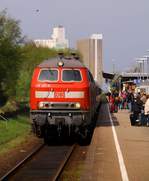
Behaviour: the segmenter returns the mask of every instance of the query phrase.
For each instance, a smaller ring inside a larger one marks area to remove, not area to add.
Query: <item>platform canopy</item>
[[[112,80],[114,78],[115,74],[107,73],[103,72],[102,76],[103,74],[103,78],[107,79],[111,79]]]

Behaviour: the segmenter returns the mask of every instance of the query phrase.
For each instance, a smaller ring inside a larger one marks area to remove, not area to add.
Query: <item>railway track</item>
[[[35,150],[30,154],[23,160],[0,179],[0,181],[6,181],[10,180],[17,181],[32,181],[36,180],[37,181],[44,180],[57,181],[71,155],[75,147],[75,145],[67,146],[47,146],[43,144]]]

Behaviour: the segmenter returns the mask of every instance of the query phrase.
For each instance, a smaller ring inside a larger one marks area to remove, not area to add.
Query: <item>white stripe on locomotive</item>
[[[50,91],[35,91],[35,97],[38,98],[54,98],[54,92]],[[65,92],[65,98],[84,98],[84,92],[82,91],[72,91],[68,92]]]

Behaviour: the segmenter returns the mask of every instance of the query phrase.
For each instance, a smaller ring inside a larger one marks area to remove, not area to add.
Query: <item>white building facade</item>
[[[51,39],[44,39],[46,40],[40,39],[34,40],[34,44],[35,43],[37,47],[46,47],[51,48],[62,49],[69,48],[69,43],[68,39],[65,38],[65,28],[63,26],[59,26],[54,28],[53,27],[53,32],[51,36]]]

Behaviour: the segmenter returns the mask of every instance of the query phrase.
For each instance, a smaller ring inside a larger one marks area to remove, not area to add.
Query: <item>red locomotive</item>
[[[48,142],[50,137],[54,135],[63,136],[61,135],[70,136],[72,135],[80,138],[85,140],[89,135],[90,130],[92,123],[92,119],[95,114],[96,109],[99,103],[96,99],[97,93],[99,89],[96,84],[89,70],[78,60],[73,57],[68,59],[63,57],[59,58],[55,58],[50,60],[46,60],[42,63],[37,66],[34,71],[31,83],[30,98],[30,115],[33,127],[36,134],[41,137],[44,137],[45,142]]]

